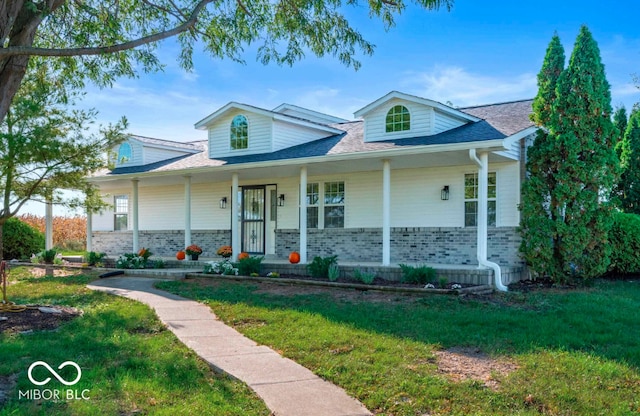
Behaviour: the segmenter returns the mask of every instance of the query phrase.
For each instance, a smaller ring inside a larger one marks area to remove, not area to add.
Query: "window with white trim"
[[[410,130],[410,114],[408,110],[405,106],[400,105],[396,105],[389,110],[386,117],[386,133],[394,132]]]
[[[230,146],[231,150],[239,150],[248,148],[248,122],[246,117],[242,115],[238,115],[233,118],[230,128]]]
[[[345,199],[345,186],[343,181],[331,181],[333,182],[315,183],[311,183],[307,184],[307,193],[306,197],[307,207],[307,228],[344,228],[344,217],[345,211],[344,207]]]
[[[476,172],[472,174],[465,174],[464,196],[465,222],[465,226],[477,226],[478,202],[478,176]],[[488,199],[488,226],[496,226],[496,172],[488,172],[488,187],[487,191]]]
[[[128,230],[128,218],[129,206],[128,195],[116,195],[114,198],[114,231],[124,231]]]

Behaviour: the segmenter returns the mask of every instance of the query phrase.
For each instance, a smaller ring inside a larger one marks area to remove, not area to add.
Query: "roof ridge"
[[[486,104],[469,106],[463,107],[458,107],[457,109],[462,111],[464,110],[477,108],[495,106],[500,105],[513,104],[523,102],[532,101],[535,99],[533,98],[529,98],[525,99],[522,99],[507,101],[495,103],[490,103]]]

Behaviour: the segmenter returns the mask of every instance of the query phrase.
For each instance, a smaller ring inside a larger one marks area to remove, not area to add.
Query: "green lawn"
[[[303,295],[265,294],[257,284],[230,282],[202,284],[206,279],[163,283],[158,287],[207,303],[219,317],[256,341],[269,346],[309,368],[322,377],[341,386],[351,395],[358,398],[372,411],[389,415],[482,414],[627,415],[640,414],[640,282],[596,281],[593,287],[568,291],[549,291],[524,294],[497,294],[490,303],[447,296],[411,297],[400,296],[396,299],[376,300],[367,291],[353,297],[339,290]],[[501,385],[496,392],[478,381],[454,382],[439,372],[433,351],[455,346],[476,347],[496,358],[507,358],[516,362],[520,368],[506,376],[494,375]]]
[[[136,302],[87,289],[85,285],[96,277],[89,276],[33,278],[23,269],[14,269],[9,276],[13,283],[8,287],[9,299],[19,303],[55,304],[74,306],[83,310],[85,315],[65,324],[54,332],[35,332],[31,334],[0,335],[0,376],[18,375],[16,390],[9,393],[9,399],[0,410],[0,415],[131,415],[138,414],[161,415],[269,415],[267,408],[244,384],[216,374],[190,350],[180,343],[170,331],[166,330],[148,307]],[[36,387],[28,379],[27,370],[34,361],[45,361],[55,368],[67,360],[75,361],[82,369],[82,379],[72,387],[66,387],[55,379],[45,386]],[[65,396],[67,388],[83,392],[88,399],[51,401],[19,399],[19,391],[26,391],[34,388],[60,390]]]

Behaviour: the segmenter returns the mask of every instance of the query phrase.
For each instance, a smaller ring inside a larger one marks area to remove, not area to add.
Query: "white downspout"
[[[502,283],[501,270],[498,264],[487,260],[488,220],[488,155],[485,151],[478,156],[475,149],[469,149],[469,157],[478,165],[478,209],[477,232],[477,257],[479,265],[483,267],[490,267],[494,272],[494,281],[497,289],[504,292],[508,291],[508,287]]]

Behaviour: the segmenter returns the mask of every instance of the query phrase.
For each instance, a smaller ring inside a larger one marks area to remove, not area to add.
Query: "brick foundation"
[[[149,248],[154,255],[158,256],[171,257],[175,256],[176,252],[185,248],[184,243],[184,231],[176,230],[172,231],[139,231],[139,246]],[[111,256],[116,257],[121,254],[133,251],[133,237],[131,231],[119,232],[98,232],[94,231],[92,234],[93,251],[100,252],[104,252]],[[216,251],[221,245],[231,245],[231,234],[230,230],[194,230],[192,233],[191,242],[200,246],[203,250],[203,257],[214,257]]]

